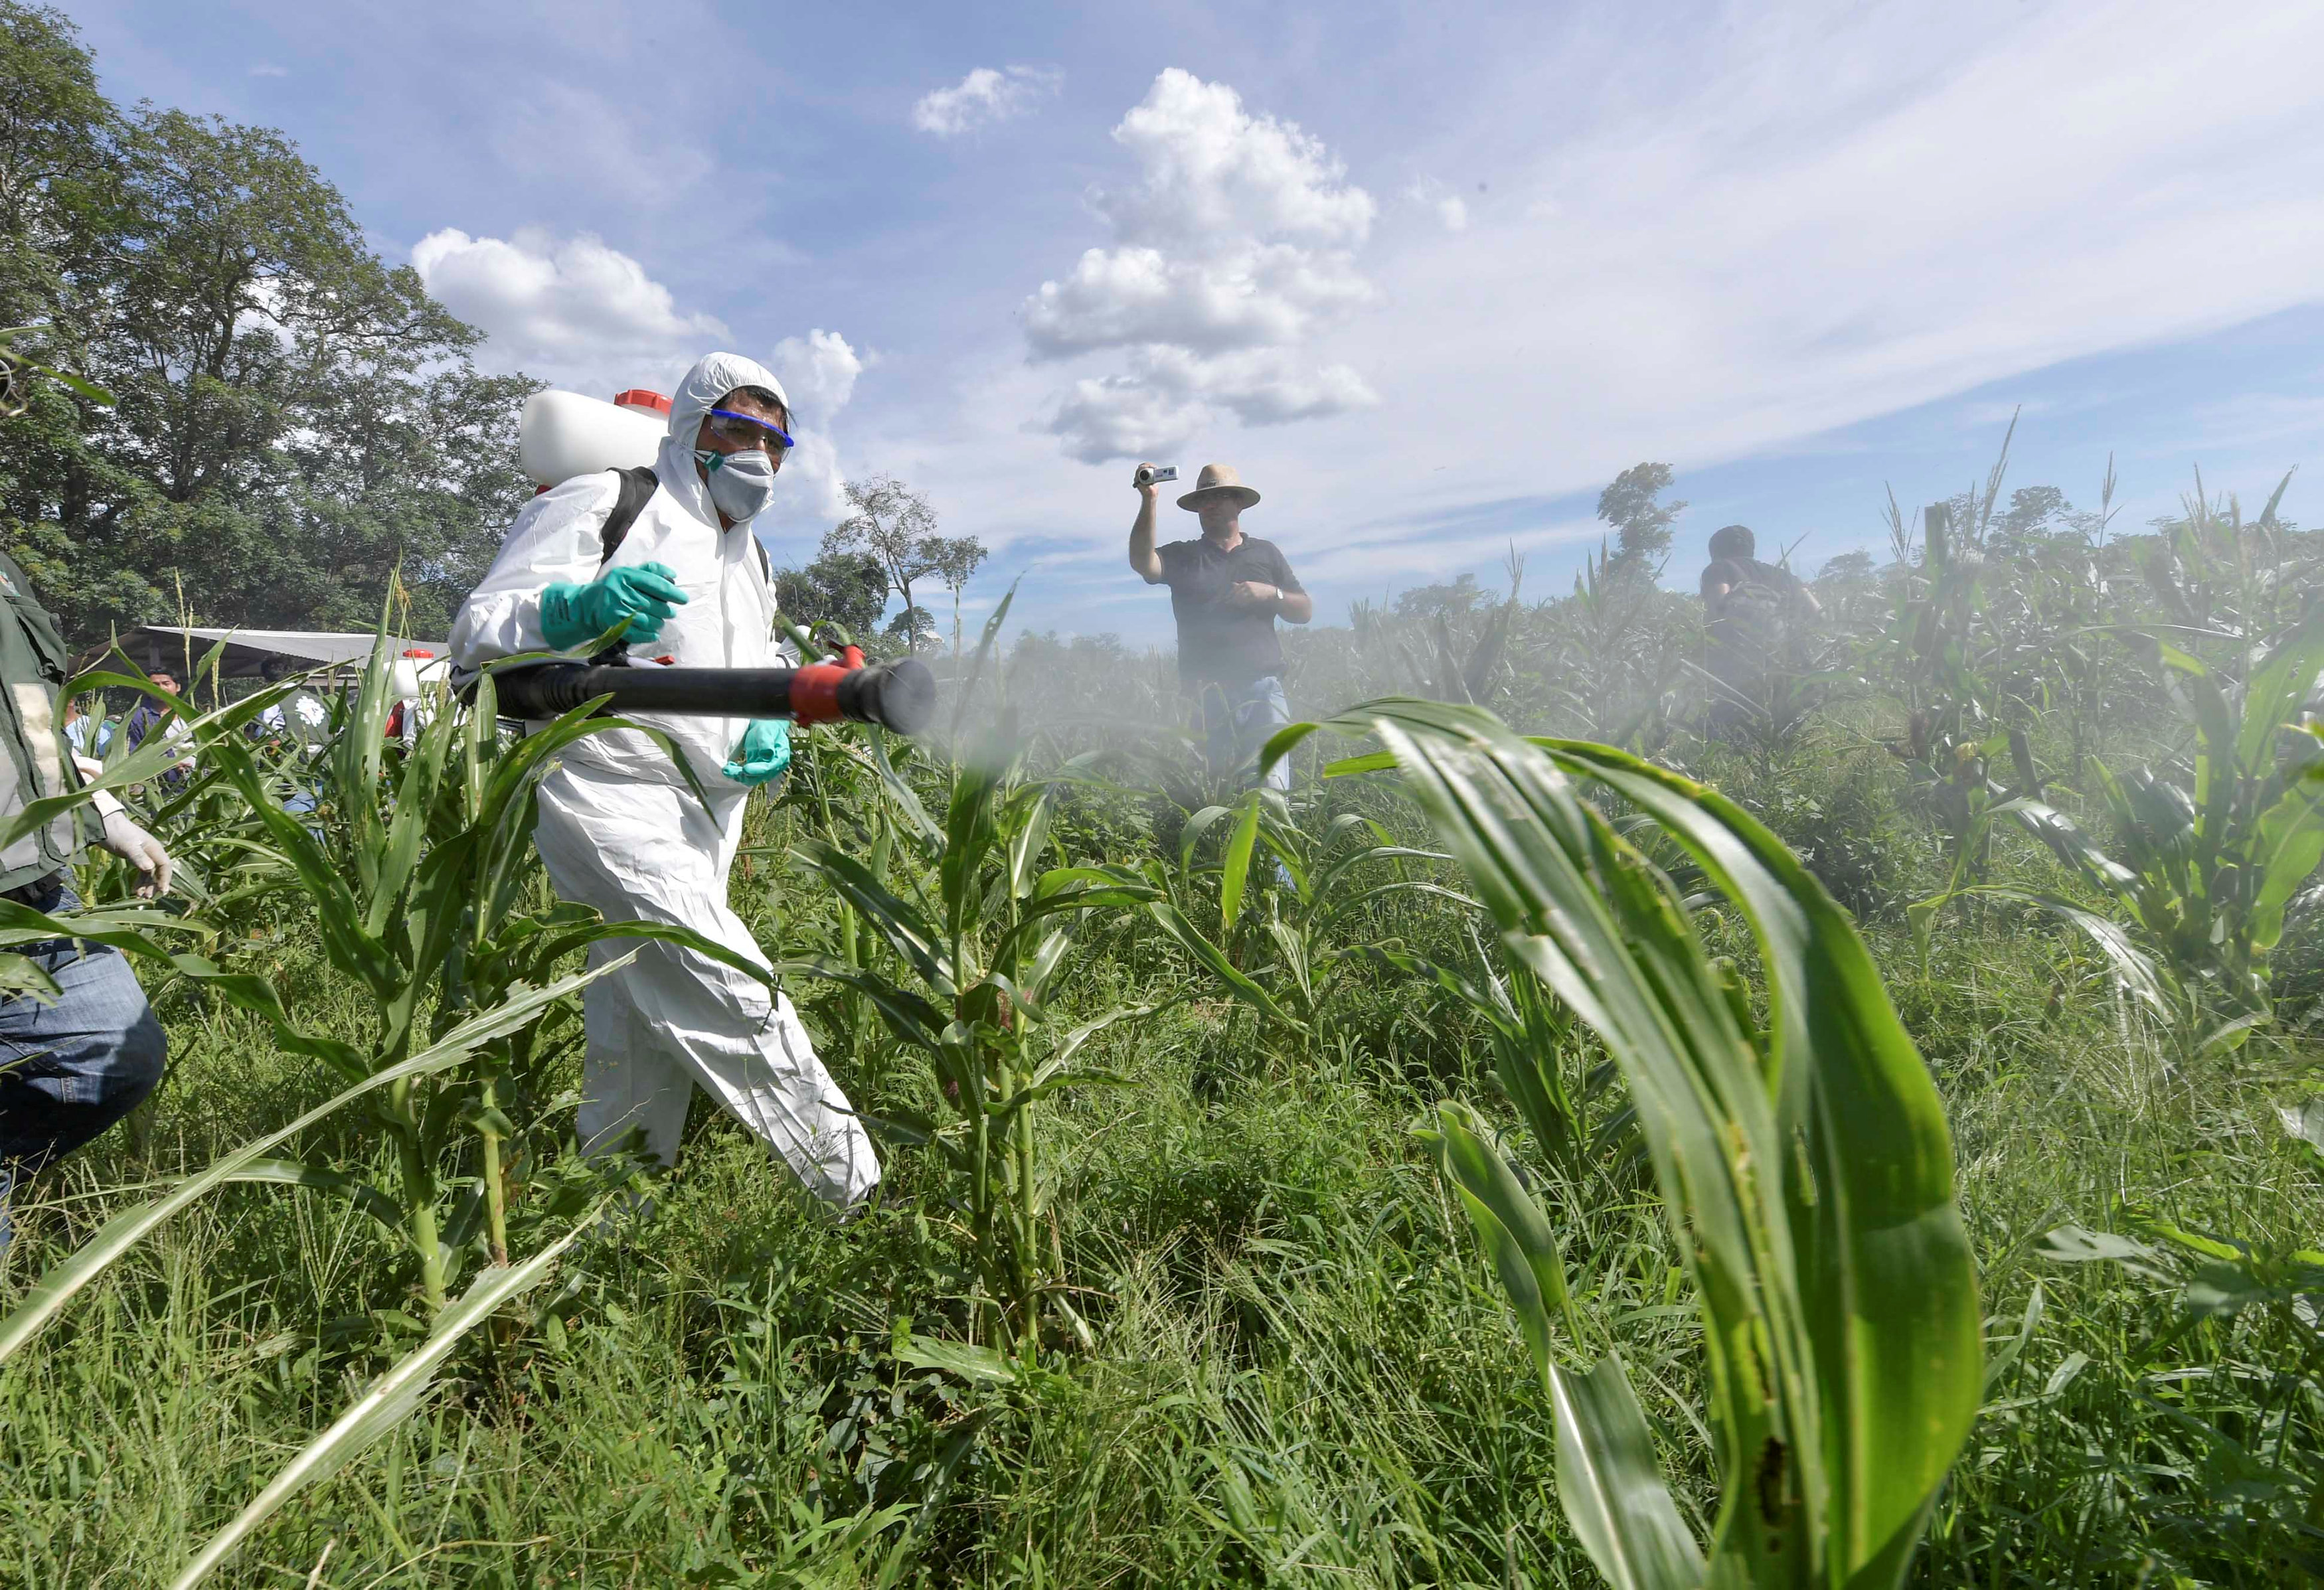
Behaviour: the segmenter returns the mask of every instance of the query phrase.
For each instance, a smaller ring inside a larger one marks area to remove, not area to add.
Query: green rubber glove
[[[550,646],[562,650],[595,639],[625,618],[629,622],[624,639],[653,641],[676,608],[689,600],[675,581],[674,570],[658,562],[611,568],[588,584],[554,583],[541,593],[541,632]]]
[[[725,778],[746,785],[762,785],[780,778],[788,767],[792,755],[788,721],[782,720],[757,720],[749,723],[734,757],[723,769]]]

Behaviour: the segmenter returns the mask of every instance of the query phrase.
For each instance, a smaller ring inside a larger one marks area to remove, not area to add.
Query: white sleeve
[[[455,667],[469,670],[497,657],[549,648],[540,628],[540,594],[547,586],[558,582],[586,583],[596,577],[602,557],[602,529],[620,494],[619,477],[608,470],[577,476],[534,498],[519,514],[486,576],[464,602],[452,627],[450,648]]]

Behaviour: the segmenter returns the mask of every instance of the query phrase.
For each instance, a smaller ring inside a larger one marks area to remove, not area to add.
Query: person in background
[[[127,961],[117,950],[68,937],[16,946],[58,988],[51,999],[23,992],[0,997],[0,1249],[14,1236],[7,1209],[15,1182],[98,1136],[151,1094],[164,1071],[166,1038]],[[66,650],[22,568],[1,553],[0,653],[0,819],[81,783],[59,715]],[[171,858],[109,793],[99,792],[88,805],[60,815],[0,850],[0,900],[52,916],[78,908],[71,867],[87,838],[128,860],[143,876],[135,893],[148,899],[169,890]]]
[[[138,749],[149,736],[159,731],[168,743],[190,740],[191,735],[173,707],[145,697],[132,712],[124,727],[132,750]],[[170,789],[182,788],[195,760],[189,753],[161,775],[161,785]],[[148,675],[152,683],[172,695],[180,694],[177,676],[164,669]]]
[[[76,758],[101,761],[109,749],[115,727],[111,719],[101,717],[93,720],[83,712],[80,697],[69,697],[65,703],[67,737]]]
[[[1290,721],[1283,679],[1284,661],[1275,620],[1305,625],[1313,618],[1313,602],[1274,543],[1243,534],[1239,515],[1261,501],[1230,465],[1210,464],[1200,470],[1195,489],[1177,498],[1179,508],[1199,515],[1200,538],[1156,546],[1157,485],[1141,477],[1154,466],[1141,464],[1131,483],[1142,500],[1129,537],[1129,565],[1149,584],[1168,584],[1171,593],[1182,692],[1192,699],[1195,724],[1204,740],[1206,761],[1213,777],[1251,777],[1265,740]],[[1269,769],[1266,782],[1278,790],[1289,787],[1288,759]]]
[[[257,735],[287,745],[296,745],[304,756],[312,758],[328,743],[330,726],[329,709],[318,695],[302,683],[284,698],[262,711],[253,729]],[[263,684],[272,687],[291,677],[300,670],[290,657],[275,655],[265,657],[261,669]]]
[[[296,749],[300,768],[318,758],[327,748],[331,735],[330,712],[327,704],[302,683],[282,699],[264,709],[248,729],[249,735],[278,749]],[[282,809],[294,813],[315,811],[318,799],[296,771],[282,777],[276,789]],[[275,687],[299,671],[292,658],[272,654],[262,662],[261,675],[263,685]]]
[[[435,717],[434,694],[424,675],[434,660],[434,652],[426,648],[408,648],[391,667],[391,686],[397,697],[384,727],[389,740],[398,742],[407,753],[416,749],[420,733]]]
[[[779,666],[772,580],[752,524],[771,502],[794,422],[777,377],[753,360],[721,352],[697,361],[674,394],[650,493],[613,545],[607,532],[624,494],[618,472],[579,474],[535,497],[518,516],[490,572],[461,607],[451,634],[452,661],[465,675],[500,657],[581,647],[624,624],[623,636],[684,666],[754,668]],[[672,942],[622,941],[592,946],[593,961],[634,954],[632,963],[589,984],[584,997],[586,1045],[577,1127],[585,1153],[605,1153],[641,1130],[646,1152],[672,1166],[696,1085],[777,1153],[809,1191],[843,1216],[868,1201],[881,1173],[867,1131],[820,1061],[790,999],[758,977]],[[639,713],[663,739],[624,729],[576,740],[539,785],[535,842],[558,894],[614,922],[642,921],[687,926],[761,969],[768,957],[729,903],[729,879],[751,788],[780,779],[792,755],[787,721]],[[675,759],[683,758],[705,792],[698,799]]]
[[[1755,534],[1746,526],[1732,523],[1713,533],[1709,543],[1710,561],[1699,582],[1706,619],[1706,667],[1719,685],[1706,721],[1706,731],[1719,737],[1776,709],[1776,686],[1793,666],[1792,641],[1799,627],[1822,611],[1812,590],[1787,568],[1757,560]]]

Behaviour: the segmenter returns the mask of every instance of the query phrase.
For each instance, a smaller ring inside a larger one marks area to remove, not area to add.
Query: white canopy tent
[[[88,650],[75,660],[76,672],[89,667],[115,651],[149,674],[166,668],[187,685],[187,676],[219,641],[226,642],[218,670],[225,679],[257,678],[269,657],[282,657],[299,670],[326,668],[333,680],[358,674],[371,657],[377,637],[369,632],[280,631],[146,625],[120,635],[115,641]],[[448,643],[390,637],[390,655],[399,657],[410,650],[429,652],[434,666],[422,662],[419,673],[430,677],[448,665]]]

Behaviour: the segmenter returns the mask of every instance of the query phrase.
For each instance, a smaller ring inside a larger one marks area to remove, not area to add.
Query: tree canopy
[[[388,265],[370,250],[343,197],[279,133],[146,106],[123,111],[101,96],[89,56],[61,14],[0,0],[0,323],[37,326],[34,356],[85,375],[115,394],[109,409],[50,382],[31,383],[23,413],[0,421],[0,542],[23,565],[76,644],[100,640],[111,627],[161,620],[270,628],[369,628],[399,569],[407,633],[442,633],[526,495],[513,442],[528,379],[481,375],[468,358],[480,335],[429,298],[414,271]]]
[[[1673,483],[1674,473],[1667,464],[1646,462],[1624,471],[1600,492],[1596,516],[1614,527],[1618,534],[1617,546],[1608,564],[1608,574],[1653,579],[1666,560],[1672,540],[1672,524],[1688,505],[1683,500],[1663,504],[1657,498]]]
[[[849,556],[867,557],[881,570],[886,586],[904,606],[885,632],[916,648],[930,642],[938,630],[933,615],[913,595],[913,583],[934,579],[954,594],[956,629],[959,593],[984,560],[988,550],[973,536],[948,538],[936,534],[937,516],[927,495],[890,475],[876,474],[844,483],[844,497],[854,511],[825,535],[818,561],[804,573],[828,566],[837,574],[833,559]]]

